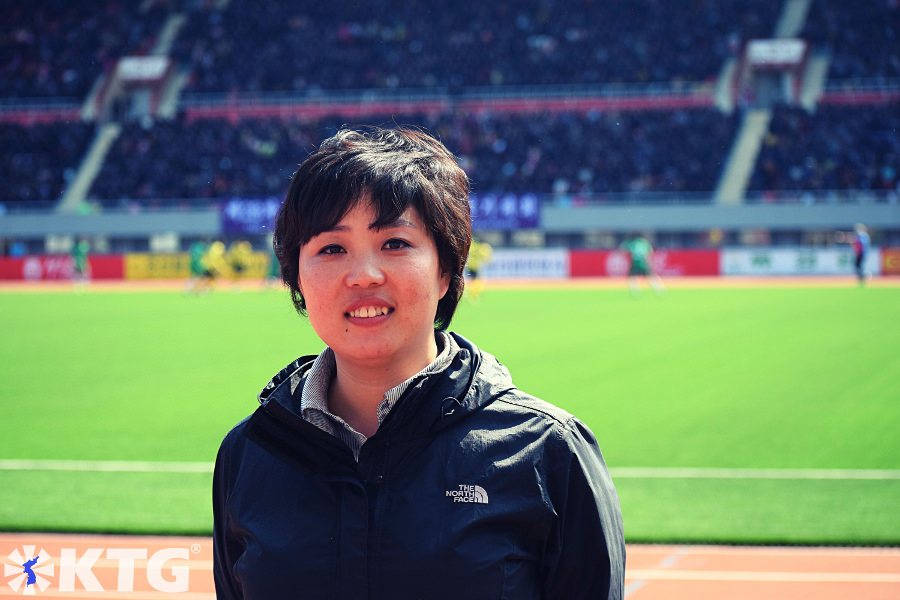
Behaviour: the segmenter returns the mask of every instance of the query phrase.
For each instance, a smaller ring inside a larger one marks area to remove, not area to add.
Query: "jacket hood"
[[[417,423],[416,430],[425,427],[437,430],[446,427],[474,412],[515,388],[508,370],[492,355],[482,351],[473,343],[456,333],[449,333],[460,348],[448,368],[438,373],[421,376],[409,386],[384,423],[414,419]],[[276,374],[259,394],[258,399],[262,407],[281,420],[294,421],[298,418],[302,420],[300,405],[302,387],[315,359],[315,354],[298,358]]]

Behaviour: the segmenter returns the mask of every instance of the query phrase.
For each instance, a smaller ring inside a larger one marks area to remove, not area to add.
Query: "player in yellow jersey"
[[[483,292],[485,285],[481,270],[486,264],[490,262],[492,255],[492,247],[487,243],[478,241],[473,239],[470,249],[466,266],[466,270],[468,277],[468,281],[466,289],[470,298],[475,299]]]
[[[202,258],[203,274],[196,288],[197,293],[201,293],[209,291],[214,287],[215,280],[229,272],[229,267],[225,257],[226,250],[223,242],[216,241],[210,244]]]
[[[240,282],[250,265],[253,251],[250,243],[244,240],[238,240],[231,244],[226,255],[226,260],[231,271],[232,281],[235,288],[239,287]]]

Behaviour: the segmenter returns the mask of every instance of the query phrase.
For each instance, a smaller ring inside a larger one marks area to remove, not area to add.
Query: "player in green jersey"
[[[665,289],[659,276],[655,273],[652,262],[654,250],[651,243],[643,237],[635,236],[623,243],[620,248],[629,255],[630,261],[628,280],[629,292],[636,298],[640,293],[640,286],[638,277],[644,277],[658,296],[663,296]]]
[[[189,246],[189,278],[186,287],[186,292],[191,293],[195,292],[201,279],[204,277],[205,271],[203,260],[205,254],[207,250],[207,244],[201,240],[196,240]]]
[[[87,239],[81,238],[72,246],[72,282],[77,287],[84,287],[89,283],[91,275],[89,256],[90,245]]]

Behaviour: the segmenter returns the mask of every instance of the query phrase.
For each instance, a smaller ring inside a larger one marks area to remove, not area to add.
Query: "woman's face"
[[[352,361],[368,366],[384,364],[398,375],[409,377],[423,368],[434,358],[434,319],[438,302],[448,290],[450,275],[442,273],[434,240],[416,211],[410,208],[395,222],[382,229],[374,229],[375,214],[369,202],[364,197],[333,229],[317,235],[300,248],[298,282],[312,327],[323,341],[335,352],[338,361]]]

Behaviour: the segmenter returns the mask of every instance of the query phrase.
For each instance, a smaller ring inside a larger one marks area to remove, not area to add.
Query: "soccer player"
[[[628,278],[629,291],[633,297],[637,297],[640,293],[639,277],[644,277],[658,296],[662,296],[666,292],[661,279],[654,271],[652,261],[654,251],[652,245],[647,239],[640,236],[634,236],[619,247],[629,255],[630,263]]]
[[[861,223],[857,223],[854,228],[854,232],[836,232],[835,238],[838,243],[847,243],[852,245],[854,254],[854,264],[859,286],[864,286],[869,274],[865,268],[865,261],[870,248],[871,242],[866,226]]]
[[[416,129],[342,130],[326,141],[297,169],[275,223],[275,247],[295,308],[305,316],[326,347],[321,353],[296,359],[264,386],[256,411],[227,434],[217,456],[213,485],[215,585],[218,599],[371,598],[450,600],[462,598],[623,599],[625,551],[619,499],[593,433],[576,416],[518,389],[504,366],[469,340],[447,330],[463,291],[465,264],[471,241],[468,178],[442,143]]]
[[[210,244],[202,258],[203,273],[196,289],[198,293],[205,293],[210,291],[214,288],[216,279],[217,279],[229,271],[229,267],[225,257],[226,248],[223,242],[216,240]]]
[[[225,257],[231,271],[233,287],[238,288],[243,277],[250,264],[252,257],[252,247],[250,243],[244,240],[236,240],[230,245]]]
[[[87,286],[90,281],[91,273],[89,258],[90,245],[87,239],[81,238],[72,246],[72,281],[74,286],[81,288]]]
[[[207,248],[207,244],[201,240],[197,240],[189,246],[189,278],[186,287],[186,292],[191,293],[196,291],[199,283],[204,277],[205,273],[204,258]]]
[[[481,273],[481,268],[489,262],[492,256],[492,247],[487,243],[473,239],[466,265],[466,270],[469,276],[466,288],[469,295],[474,300],[483,292],[485,285],[483,277],[480,277]]]

